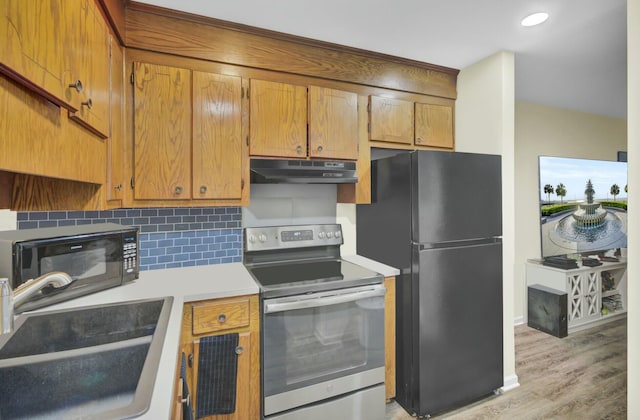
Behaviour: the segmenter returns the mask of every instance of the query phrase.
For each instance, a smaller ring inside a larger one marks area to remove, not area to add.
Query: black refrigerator
[[[396,282],[396,401],[411,414],[426,416],[456,408],[488,395],[503,386],[502,214],[501,209],[501,158],[497,155],[432,151],[414,151],[372,161],[372,204],[356,206],[357,253],[397,268],[402,272]]]

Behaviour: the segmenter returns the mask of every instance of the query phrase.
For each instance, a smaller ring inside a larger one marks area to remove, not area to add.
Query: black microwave
[[[25,282],[54,271],[61,271],[70,275],[73,280],[69,285],[58,288],[50,286],[44,288],[15,310],[16,313],[31,310],[117,286],[139,277],[138,244],[138,229],[111,223],[60,227],[4,231],[0,231],[0,278],[8,278],[13,289]]]

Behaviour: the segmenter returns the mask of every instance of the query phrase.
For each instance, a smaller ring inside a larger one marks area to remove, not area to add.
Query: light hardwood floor
[[[626,419],[627,395],[627,381],[626,318],[574,333],[562,339],[554,337],[523,325],[515,327],[516,373],[521,386],[503,394],[489,397],[460,409],[432,416],[431,419],[506,419],[568,419],[572,420],[597,419]],[[387,405],[386,418],[392,420],[413,419],[396,402]]]

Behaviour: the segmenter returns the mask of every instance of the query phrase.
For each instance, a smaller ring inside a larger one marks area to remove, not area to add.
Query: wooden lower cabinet
[[[385,312],[384,316],[385,322],[385,397],[387,403],[396,396],[396,349],[395,345],[396,333],[395,313],[396,303],[395,277],[386,277],[384,281],[384,285],[386,289],[385,298]]]
[[[223,345],[208,350],[228,360],[237,357],[236,372],[235,405],[229,414],[216,414],[199,418],[214,420],[251,420],[260,418],[260,348],[259,325],[259,302],[257,294],[187,303],[184,305],[181,338],[181,352],[185,353],[187,361],[187,382],[195,419],[198,405],[205,403],[198,400],[198,389],[212,385],[209,379],[204,379],[198,375],[200,364],[205,363],[203,347],[204,338],[208,337],[233,338],[230,334],[237,334],[237,343],[233,348]],[[180,379],[176,377],[176,406],[172,417],[179,420],[182,413],[181,400],[186,397],[185,392],[180,385]],[[180,353],[178,360],[182,359]]]

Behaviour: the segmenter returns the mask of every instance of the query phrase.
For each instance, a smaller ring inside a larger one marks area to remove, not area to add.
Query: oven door
[[[380,284],[264,300],[263,305],[263,374],[264,416],[270,415],[359,390],[384,382],[384,296],[386,289]]]

